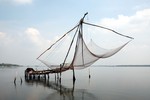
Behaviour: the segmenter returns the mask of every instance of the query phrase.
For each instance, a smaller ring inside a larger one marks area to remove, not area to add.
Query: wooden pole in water
[[[38,72],[38,80],[40,80],[40,74]]]
[[[59,80],[61,84],[61,73],[62,67],[65,65],[62,66],[60,63],[60,80]]]
[[[56,72],[55,74],[55,83],[56,81]]]
[[[57,72],[57,81],[59,78],[59,74]]]
[[[49,81],[49,74],[47,74],[48,78]]]
[[[90,71],[90,67],[89,70],[89,80],[91,78]]]
[[[16,86],[16,76],[14,79],[14,83]]]
[[[73,83],[74,83],[76,79],[75,76],[75,72],[73,67]]]
[[[21,76],[20,78],[20,85],[22,85],[22,81],[23,83]]]

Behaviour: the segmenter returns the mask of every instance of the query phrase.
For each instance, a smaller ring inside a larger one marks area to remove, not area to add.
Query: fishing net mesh
[[[101,58],[107,58],[114,55],[115,54],[122,49],[125,45],[129,43],[131,41],[129,41],[122,45],[116,48],[112,49],[105,49],[100,47],[91,40],[88,44],[84,41],[82,30],[81,31],[80,27],[79,25],[76,31],[72,31],[72,33],[74,33],[77,35],[72,35],[68,34],[62,37],[64,38],[60,39],[62,40],[58,42],[51,48],[49,58],[51,59],[44,60],[38,59],[47,66],[51,68],[58,68],[62,67],[72,69],[82,69],[90,66],[94,63]],[[54,63],[51,63],[52,62]]]

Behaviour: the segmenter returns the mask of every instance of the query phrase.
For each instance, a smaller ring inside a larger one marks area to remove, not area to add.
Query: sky
[[[110,58],[100,60],[95,64],[114,65],[126,65],[146,64],[144,65],[150,64],[150,21],[150,0],[123,0],[125,1],[117,0],[60,0],[4,0],[0,0],[0,63],[9,63],[25,65],[36,65],[40,63],[36,59],[40,54],[42,52],[49,47],[50,43],[58,38],[75,25],[76,25],[79,20],[84,14],[84,13],[89,12],[87,17],[88,21],[96,24],[105,26],[116,30],[130,36],[135,38],[122,50],[118,53]],[[108,46],[112,44],[110,43]]]

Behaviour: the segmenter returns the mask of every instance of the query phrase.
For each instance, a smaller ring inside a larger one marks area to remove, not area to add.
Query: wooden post
[[[44,72],[44,78],[46,81],[46,74]]]
[[[49,81],[49,74],[47,74],[48,78]]]
[[[59,80],[61,84],[61,76],[62,72],[61,74],[62,67],[65,66],[60,64],[60,79]]]
[[[75,81],[73,82],[72,93],[72,100],[74,100],[74,93],[75,85]]]
[[[29,79],[31,80],[32,79],[32,75],[30,73],[29,75]]]
[[[22,81],[23,83],[21,76],[20,78],[20,85],[22,85]]]
[[[33,79],[35,79],[35,74],[33,74]]]
[[[56,72],[55,74],[55,83],[56,81]]]
[[[89,80],[91,78],[90,71],[90,67],[89,70]]]
[[[14,83],[16,86],[16,76],[14,79]]]
[[[59,78],[59,74],[57,72],[57,81]]]
[[[74,83],[76,79],[75,76],[75,72],[73,67],[73,83]]]
[[[40,73],[38,76],[38,80],[40,80]]]

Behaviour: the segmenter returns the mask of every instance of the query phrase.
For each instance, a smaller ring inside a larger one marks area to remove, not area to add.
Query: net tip
[[[89,13],[87,12],[84,14],[87,15]]]

